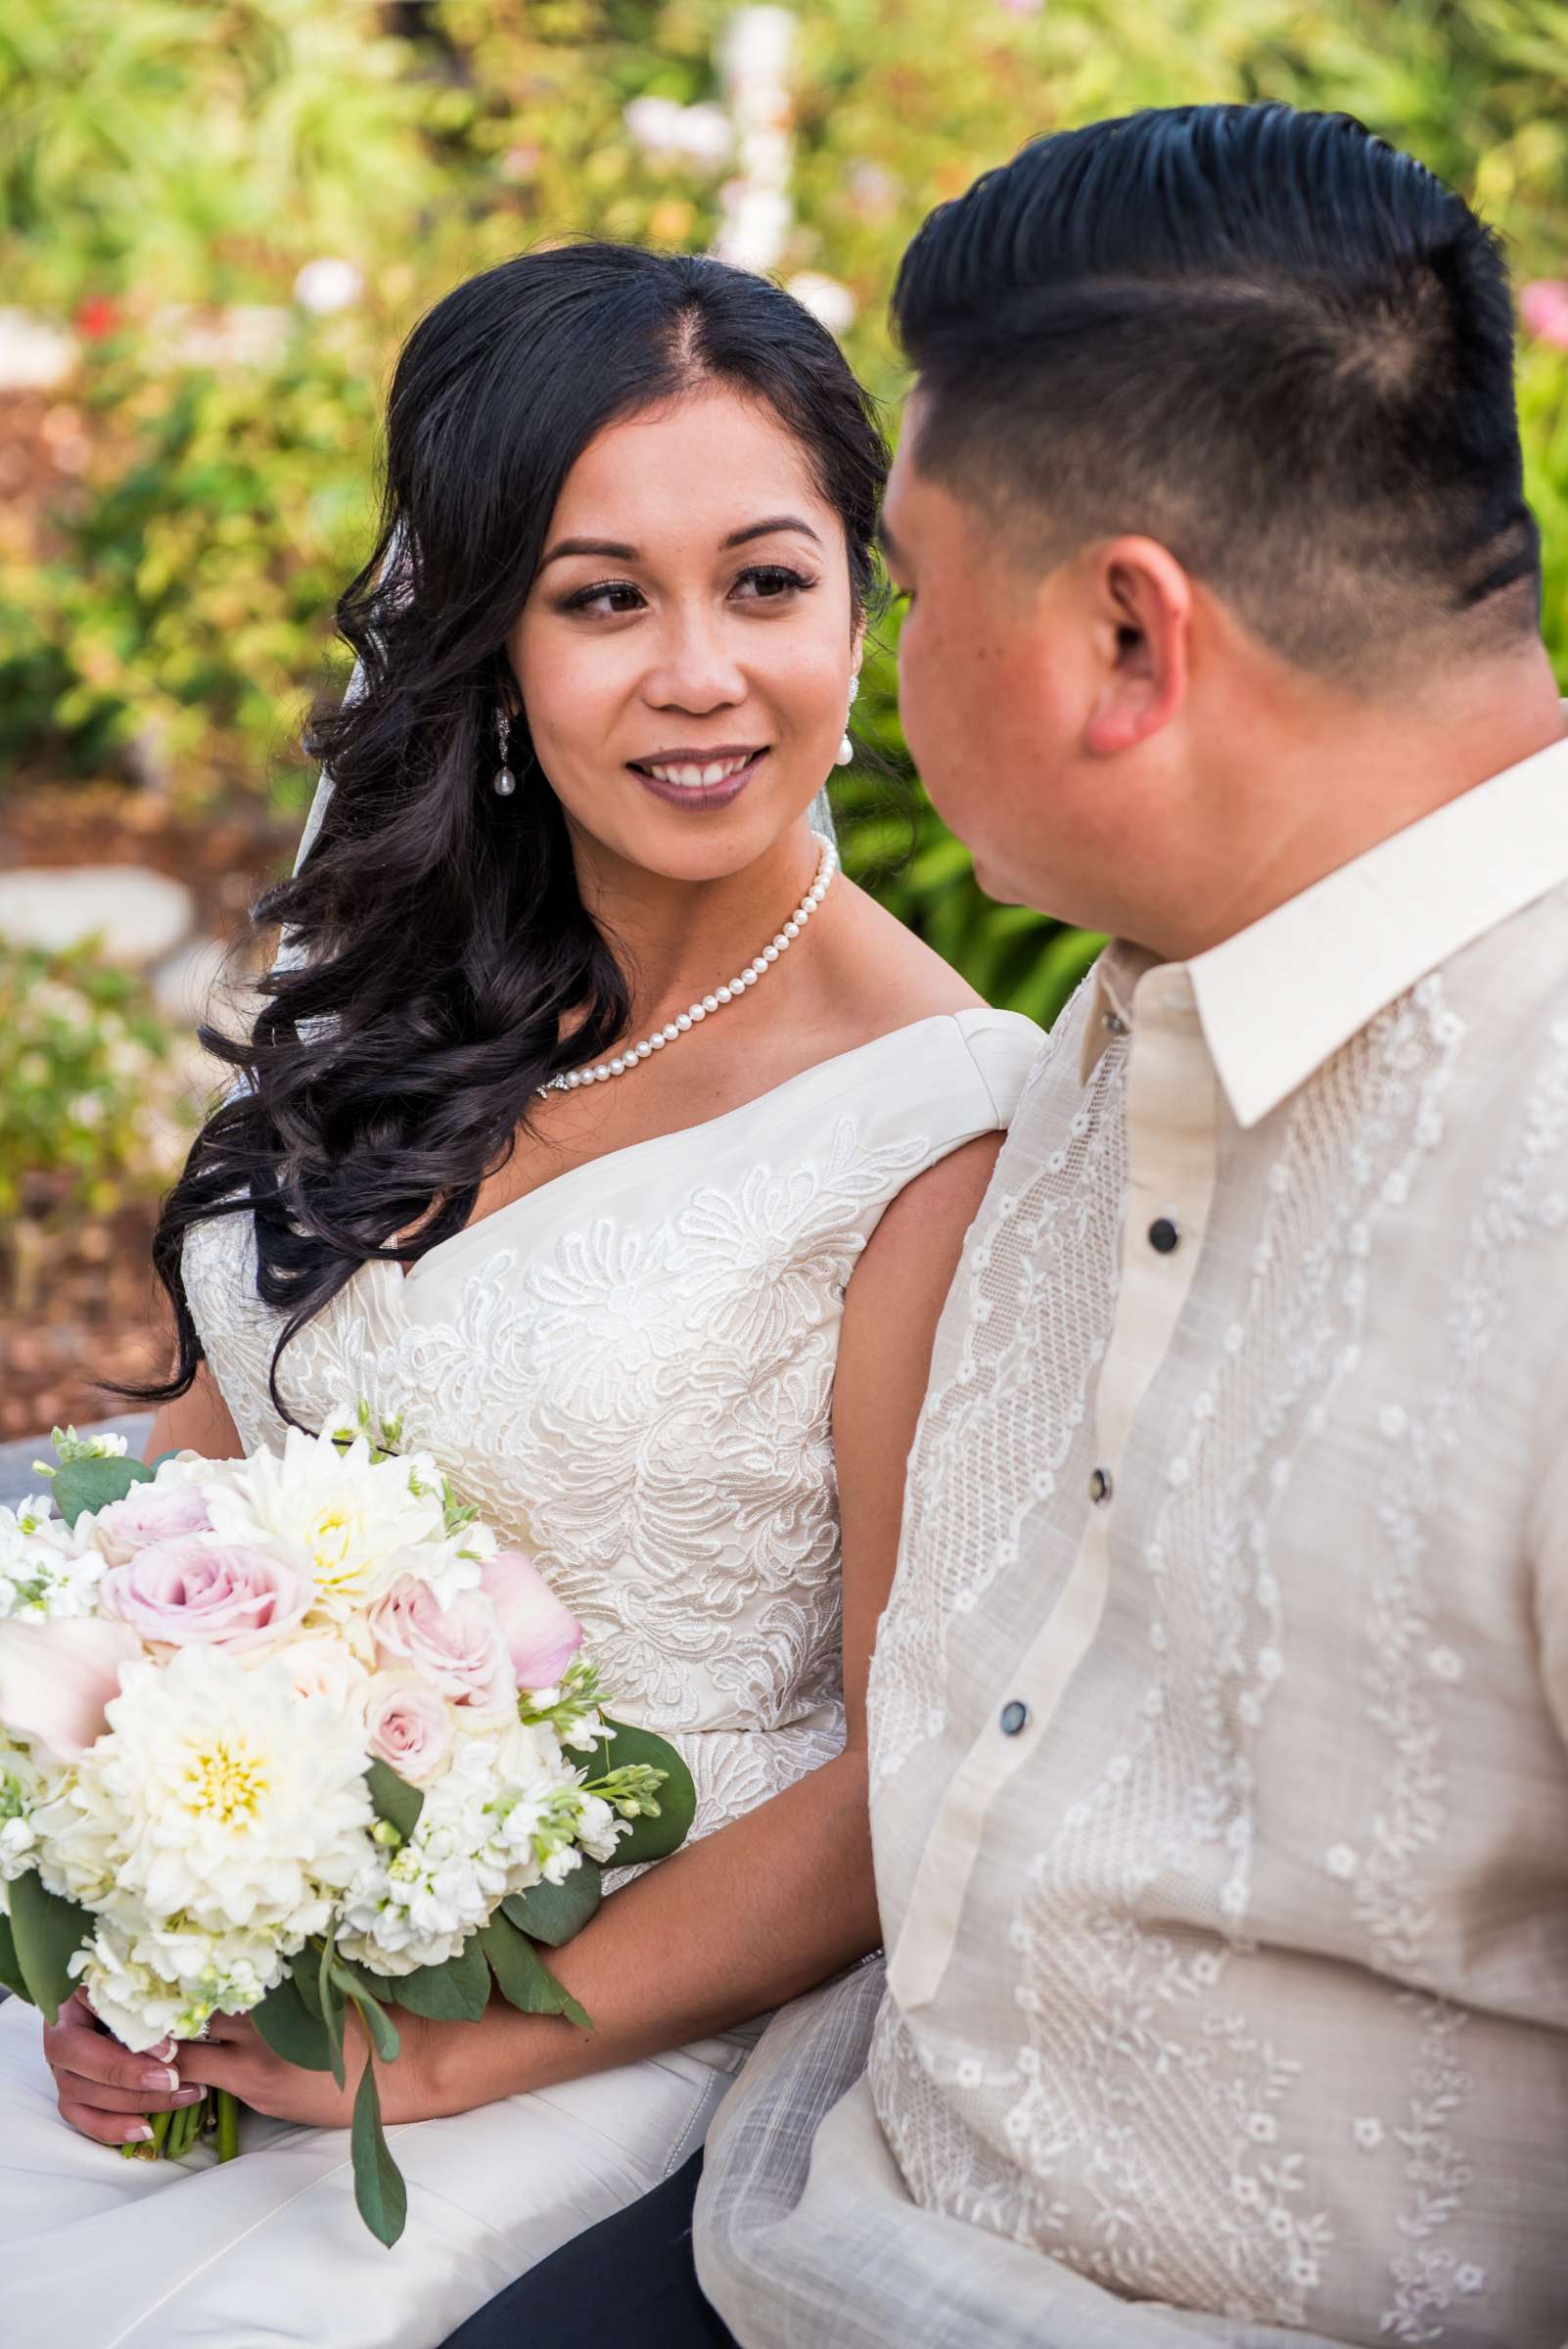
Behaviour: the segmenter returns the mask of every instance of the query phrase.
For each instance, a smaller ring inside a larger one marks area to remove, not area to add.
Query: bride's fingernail
[[[178,2089],[181,2085],[178,2073],[172,2066],[151,2066],[144,2072],[142,2084],[145,2088],[160,2092],[171,2092]]]
[[[173,2092],[173,2101],[177,2104],[188,2104],[199,2100],[206,2092],[199,2086],[185,2086]]]
[[[171,2059],[174,2054],[176,2043],[172,2036],[168,2036],[149,2051],[153,2056],[166,2060]]]
[[[137,2122],[126,2129],[124,2142],[150,2142],[153,2136],[152,2128],[146,2122]]]

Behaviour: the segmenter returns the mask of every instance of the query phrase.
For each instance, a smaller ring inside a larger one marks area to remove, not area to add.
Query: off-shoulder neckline
[[[369,1260],[385,1268],[400,1290],[420,1277],[424,1269],[559,1190],[611,1166],[624,1167],[625,1163],[720,1130],[764,1107],[779,1103],[868,1055],[931,1030],[954,1026],[967,1038],[972,1024],[993,1021],[1035,1028],[1025,1015],[982,1005],[951,1013],[935,1014],[892,1030],[812,1065],[713,1117],[606,1151],[519,1195],[456,1231],[417,1260],[408,1272],[390,1259]]]

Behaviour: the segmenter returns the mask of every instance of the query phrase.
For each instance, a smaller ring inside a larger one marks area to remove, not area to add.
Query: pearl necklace
[[[634,1069],[754,987],[796,941],[824,898],[838,866],[837,850],[832,842],[812,832],[821,852],[812,886],[768,944],[735,978],[690,1005],[675,1018],[606,1062],[557,1074],[537,1088],[539,1097],[619,1077]]]

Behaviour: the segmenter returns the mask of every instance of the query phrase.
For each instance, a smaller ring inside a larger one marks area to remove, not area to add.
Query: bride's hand
[[[246,2107],[272,2118],[318,2127],[349,2127],[354,2096],[363,2068],[366,2042],[356,2023],[350,2018],[345,2041],[346,2087],[339,2090],[332,2073],[303,2070],[286,2062],[270,2049],[249,2017],[214,2014],[204,2040],[178,2043],[174,2058],[181,2081],[232,2092]],[[430,2117],[439,2108],[432,2095],[433,2059],[442,2034],[458,2028],[472,2033],[476,2025],[440,2025],[399,2010],[395,2018],[401,2049],[395,2061],[376,2066],[383,2119],[389,2124]]]
[[[123,2047],[97,2019],[80,1989],[62,2005],[57,2023],[43,2027],[43,2050],[55,2081],[61,2116],[80,2133],[108,2145],[147,2141],[152,2134],[145,2115],[193,2103],[203,2092],[173,2067],[177,2043],[166,2039],[161,2047],[137,2055]]]

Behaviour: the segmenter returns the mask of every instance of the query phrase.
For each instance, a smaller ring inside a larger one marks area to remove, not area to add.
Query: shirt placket
[[[992,1812],[1004,1788],[1034,1758],[1058,1715],[1064,1696],[1099,1630],[1109,1586],[1111,1542],[1132,1423],[1168,1352],[1189,1296],[1208,1223],[1217,1171],[1218,1083],[1184,970],[1161,966],[1141,978],[1129,1005],[1111,986],[1101,990],[1103,1028],[1113,1049],[1130,1036],[1126,1095],[1128,1169],[1118,1300],[1094,1400],[1094,1461],[1087,1480],[1087,1512],[1075,1559],[1045,1621],[989,1708],[986,1724],[950,1780],[918,1865],[904,1925],[889,1958],[889,1988],[905,2012],[935,2000],[953,1955],[974,1867]]]

